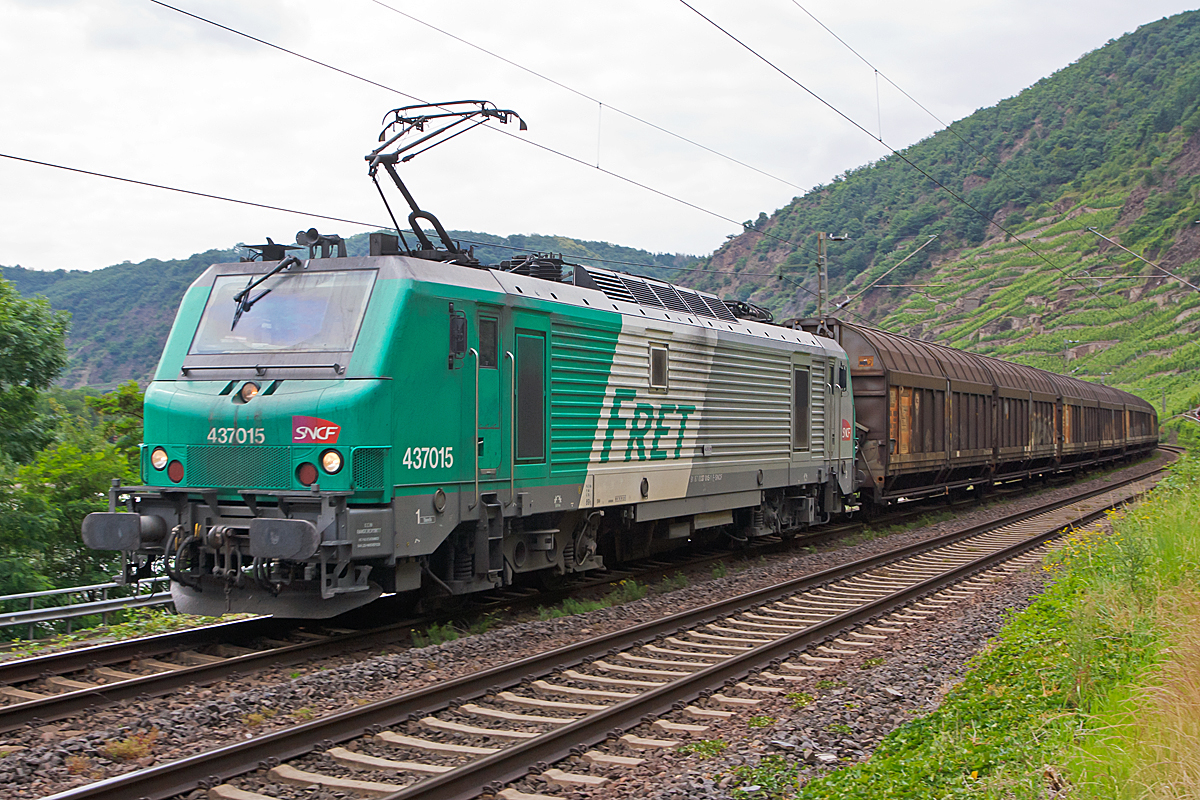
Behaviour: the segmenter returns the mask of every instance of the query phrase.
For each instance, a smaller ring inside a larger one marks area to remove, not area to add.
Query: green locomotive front
[[[262,280],[272,262],[223,264],[210,267],[186,292],[145,402],[142,487],[113,487],[109,511],[88,516],[82,533],[89,547],[123,551],[127,580],[166,565],[179,610],[190,613],[256,612],[291,617],[328,617],[370,602],[386,591],[455,595],[596,568],[706,538],[765,535],[823,520],[853,491],[853,414],[845,353],[829,339],[737,317],[717,298],[659,282],[544,260],[492,269],[396,254],[386,235],[374,234],[371,256],[308,258]]]

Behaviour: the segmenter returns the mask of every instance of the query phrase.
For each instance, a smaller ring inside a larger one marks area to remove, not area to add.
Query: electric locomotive
[[[410,204],[415,247],[397,234],[372,234],[369,255],[347,257],[342,240],[309,231],[297,235],[307,260],[270,241],[256,248],[262,259],[211,266],[186,291],[145,402],[141,487],[112,487],[109,511],[87,516],[82,533],[89,547],[122,551],[129,581],[165,564],[178,610],[189,613],[257,612],[289,617],[328,617],[370,602],[384,592],[453,596],[586,571],[704,539],[774,535],[828,520],[854,491],[854,414],[847,356],[834,340],[776,326],[759,310],[664,282],[533,256],[485,268],[450,238],[435,217],[416,205],[394,169],[405,149],[385,154],[382,148],[367,157],[391,176]],[[444,114],[398,108],[393,124],[410,133]],[[458,121],[512,114],[478,103],[457,114]],[[421,223],[432,225],[442,247],[425,237]]]
[[[187,289],[145,401],[140,487],[113,486],[109,510],[86,517],[82,537],[91,548],[122,551],[125,581],[166,569],[179,611],[212,615],[233,611],[323,619],[369,603],[385,592],[440,599],[524,582],[541,583],[703,540],[741,540],[805,529],[862,502],[880,505],[1110,462],[1154,449],[1158,422],[1150,404],[1124,392],[831,319],[774,322],[766,310],[667,283],[534,254],[484,267],[411,197],[395,167],[473,124],[518,118],[483,102],[396,108],[368,161],[372,180],[386,172],[408,202],[412,245],[394,216],[395,234],[371,233],[369,254],[350,258],[341,238],[302,230],[294,247],[266,241],[249,260],[211,266]]]

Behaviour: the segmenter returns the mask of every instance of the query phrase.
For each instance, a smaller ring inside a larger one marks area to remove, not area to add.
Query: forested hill
[[[43,295],[50,301],[52,308],[73,314],[68,343],[70,362],[59,383],[69,388],[89,386],[107,389],[133,377],[143,386],[153,373],[182,295],[191,282],[212,263],[235,261],[248,250],[233,248],[225,250],[211,250],[178,260],[148,260],[137,264],[125,263],[91,271],[40,271],[18,267],[0,267],[0,272],[24,296]],[[696,261],[693,255],[657,254],[603,242],[583,241],[560,236],[528,235],[499,236],[471,231],[450,231],[454,239],[475,242],[475,255],[484,264],[494,264],[523,252],[559,252],[569,260],[664,277],[675,274],[664,267],[681,266]],[[349,255],[363,255],[369,250],[368,233],[347,238]]]
[[[881,282],[909,286],[875,289],[848,304],[841,314],[899,332],[1117,385],[1160,402],[1165,388],[1171,414],[1200,403],[1200,294],[1173,279],[1135,277],[1162,274],[1087,231],[1090,227],[1200,286],[1200,90],[1200,12],[1189,12],[1147,25],[1108,44],[1013,97],[978,112],[902,152],[905,157],[966,201],[962,203],[896,155],[848,172],[798,198],[723,246],[702,264],[715,274],[690,281],[698,287],[748,300],[786,317],[815,311],[815,247],[817,231],[850,235],[849,241],[829,243],[828,268],[832,296],[839,301],[862,290],[934,234],[936,241]],[[1003,225],[1014,237],[988,223],[986,216]]]

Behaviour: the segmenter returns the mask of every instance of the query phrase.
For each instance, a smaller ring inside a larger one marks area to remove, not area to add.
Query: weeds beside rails
[[[1183,457],[1145,501],[1128,511],[1109,514],[1115,533],[1106,536],[1096,528],[1072,531],[1063,547],[1047,560],[1053,583],[1022,612],[1010,615],[998,637],[971,662],[965,678],[934,712],[903,725],[884,738],[871,758],[798,786],[798,764],[773,755],[774,761],[735,771],[735,796],[821,798],[1040,798],[1070,791],[1073,798],[1195,797],[1200,789],[1200,458]]]

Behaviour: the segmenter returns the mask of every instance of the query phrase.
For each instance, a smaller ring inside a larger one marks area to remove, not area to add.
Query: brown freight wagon
[[[1077,469],[1151,451],[1157,443],[1157,416],[1151,404],[1127,392],[842,321],[800,320],[790,326],[835,339],[848,353],[858,436],[858,485],[865,497],[878,503],[939,494],[970,486],[981,487],[1067,469]]]

